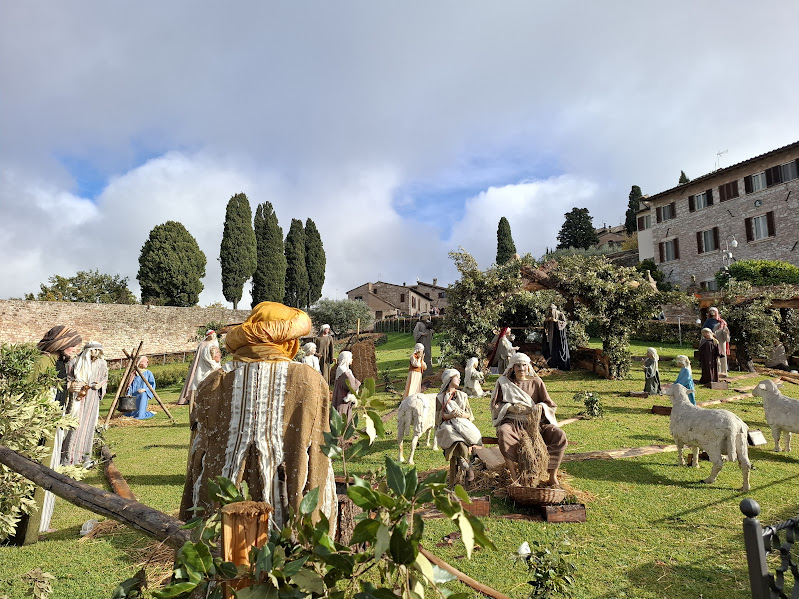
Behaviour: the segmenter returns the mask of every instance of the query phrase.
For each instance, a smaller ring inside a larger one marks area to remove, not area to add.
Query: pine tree
[[[318,301],[322,296],[322,288],[325,280],[326,258],[321,237],[313,220],[308,217],[305,224],[305,258],[309,284],[308,307]]]
[[[499,265],[507,263],[516,253],[516,248],[512,237],[511,230],[508,220],[503,216],[499,221],[497,233],[497,250],[496,263]]]
[[[629,235],[637,231],[637,213],[640,208],[640,198],[643,197],[640,187],[634,184],[628,197],[628,207],[625,214],[625,229],[628,235]]]
[[[592,219],[587,208],[578,208],[574,207],[570,212],[565,214],[565,221],[557,237],[559,241],[557,249],[566,249],[570,247],[586,249],[598,243],[598,237],[592,223]]]
[[[681,172],[678,184],[683,185],[691,181],[681,169]]]
[[[285,241],[284,250],[287,267],[286,271],[284,304],[299,308],[307,305],[309,290],[308,273],[305,260],[305,237],[302,220],[293,219]]]
[[[223,234],[220,250],[220,257],[223,294],[226,300],[232,303],[235,310],[242,296],[244,283],[253,275],[257,265],[257,248],[256,239],[252,224],[252,212],[248,199],[244,193],[240,193],[231,197],[227,205]]]
[[[171,306],[195,306],[204,287],[201,280],[205,275],[206,256],[200,249],[195,239],[181,223],[174,221],[168,221],[153,228],[150,233],[141,250],[139,261],[140,267],[137,275],[141,288],[142,303],[153,303]]]
[[[279,224],[271,203],[267,201],[257,206],[254,221],[254,227],[257,249],[257,266],[252,278],[252,307],[263,301],[283,302],[285,292],[286,268],[286,259],[284,253],[283,231]]]

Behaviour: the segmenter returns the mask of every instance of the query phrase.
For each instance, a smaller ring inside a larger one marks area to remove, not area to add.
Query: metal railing
[[[401,332],[412,333],[416,324],[420,319],[418,315],[414,317],[403,317],[391,318],[375,321],[373,328],[374,332]],[[444,318],[443,314],[436,316],[431,316],[431,321],[435,322]],[[438,330],[441,328],[434,325],[434,329]]]
[[[744,542],[747,558],[752,599],[760,599],[799,598],[799,567],[790,554],[799,530],[799,517],[789,519],[772,526],[763,527],[757,518],[760,513],[760,506],[755,500],[748,498],[741,501],[740,508],[745,517],[743,522]],[[768,555],[772,552],[779,555],[779,563],[774,574],[769,572]],[[792,591],[788,595],[785,587],[785,573],[793,577]],[[784,543],[779,537],[784,532]]]

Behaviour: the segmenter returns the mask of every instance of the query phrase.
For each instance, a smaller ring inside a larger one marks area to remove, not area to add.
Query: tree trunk
[[[72,479],[40,464],[4,446],[0,446],[0,462],[14,471],[24,476],[41,487],[78,506],[113,519],[177,549],[190,539],[190,532],[181,528],[184,522],[136,501],[130,500]]]

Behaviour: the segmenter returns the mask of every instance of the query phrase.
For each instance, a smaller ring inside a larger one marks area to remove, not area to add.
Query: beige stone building
[[[716,289],[715,274],[732,260],[768,259],[786,261],[799,266],[799,141],[729,167],[720,169],[679,186],[641,200],[641,208],[637,214],[639,260],[653,259],[665,276],[665,280],[685,289],[694,284],[708,290]]]
[[[446,287],[437,286],[437,279],[433,279],[433,284],[418,281],[415,285],[408,286],[404,283],[400,285],[380,281],[373,283],[366,283],[347,292],[348,299],[362,301],[368,305],[376,321],[393,316],[408,315],[413,316],[425,313],[429,313],[434,306],[442,313],[446,307]]]

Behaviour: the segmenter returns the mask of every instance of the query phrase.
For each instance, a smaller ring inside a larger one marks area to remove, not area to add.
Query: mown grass
[[[588,521],[577,525],[505,520],[497,516],[514,511],[527,511],[504,499],[492,499],[492,515],[484,523],[498,550],[477,552],[470,561],[463,557],[463,546],[434,547],[453,528],[450,522],[429,519],[426,524],[425,545],[467,574],[513,597],[527,596],[527,572],[510,558],[522,540],[551,542],[564,533],[570,540],[571,558],[576,567],[575,597],[609,599],[618,597],[727,599],[748,597],[748,581],[741,532],[740,495],[741,475],[737,465],[727,464],[713,486],[698,482],[709,474],[710,465],[703,461],[699,470],[676,466],[676,453],[661,453],[632,459],[571,462],[563,464],[573,486],[593,496],[587,507]],[[135,572],[135,562],[125,553],[130,545],[147,541],[130,531],[84,543],[77,542],[80,525],[94,515],[58,499],[52,525],[58,530],[35,545],[22,548],[0,547],[0,595],[23,598],[26,586],[18,578],[36,566],[56,575],[54,597],[109,597],[117,583]],[[601,394],[605,417],[575,422],[565,427],[570,443],[567,453],[671,443],[668,418],[650,414],[653,403],[668,405],[668,397],[632,398],[626,393],[643,388],[643,369],[635,362],[626,381],[606,381],[584,371],[554,374],[544,379],[562,419],[577,415],[585,407],[573,399],[574,392],[588,390]],[[137,426],[112,428],[105,436],[117,455],[116,462],[140,501],[171,514],[176,511],[182,491],[188,438],[186,407],[170,407],[178,422],[174,425],[162,414]],[[795,515],[799,508],[798,455],[775,454],[767,446],[749,449],[755,468],[751,475],[752,491],[746,495],[755,498],[763,509],[762,520],[767,523]],[[412,342],[410,334],[390,333],[388,342],[378,348],[378,370],[389,369],[395,388],[403,389]],[[374,451],[349,467],[359,475],[382,465],[386,455],[397,458],[396,423],[393,418],[387,423],[387,437],[375,443]],[[768,433],[760,400],[751,398],[719,405],[740,415],[750,426]],[[415,458],[419,471],[445,467],[443,456],[420,445]],[[478,425],[487,437],[492,434],[487,398],[471,401]],[[668,358],[660,362],[662,382],[672,382],[679,371]],[[665,345],[657,349],[664,358],[694,353],[689,347]],[[698,401],[731,395],[736,392],[698,389]],[[178,385],[160,391],[167,402],[176,400]],[[400,397],[382,393],[389,411],[398,405]],[[630,353],[641,357],[649,343],[633,344]],[[762,376],[735,381],[733,386],[754,385]],[[86,482],[103,487],[104,481],[94,472]],[[491,389],[497,377],[489,377],[486,387]],[[433,344],[434,365],[438,356],[438,346]],[[788,385],[788,393],[796,396],[795,387]]]

